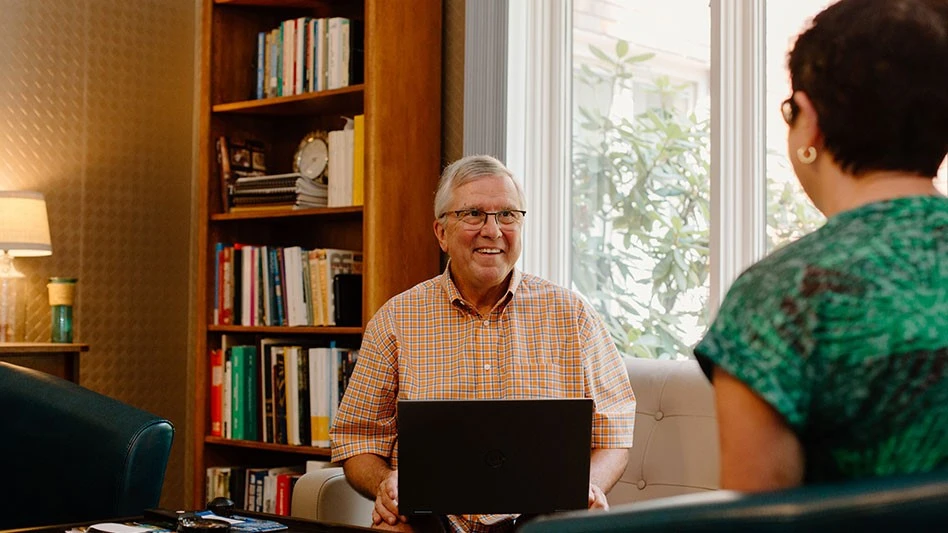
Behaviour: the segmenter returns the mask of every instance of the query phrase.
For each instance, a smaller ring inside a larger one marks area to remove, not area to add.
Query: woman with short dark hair
[[[797,39],[788,61],[793,92],[782,106],[788,126],[788,150],[795,173],[807,194],[828,219],[823,227],[768,256],[744,272],[731,288],[707,336],[695,347],[695,354],[714,382],[720,435],[722,489],[767,490],[810,483],[925,471],[948,466],[948,279],[948,200],[935,189],[933,179],[948,150],[948,0],[843,0],[826,8]]]

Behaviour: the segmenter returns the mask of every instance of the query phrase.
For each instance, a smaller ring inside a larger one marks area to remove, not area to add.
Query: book
[[[288,529],[288,526],[279,523],[274,521],[243,516],[236,514],[230,517],[223,517],[216,515],[210,511],[199,511],[195,513],[199,517],[227,522],[230,526],[230,533],[264,533],[272,531],[279,531]]]
[[[359,114],[354,117],[353,122],[354,126],[353,131],[353,161],[352,184],[352,205],[356,206],[360,206],[364,204],[364,175],[365,161],[364,157],[365,147],[365,131],[364,114]]]
[[[274,423],[274,438],[273,442],[279,444],[288,444],[287,427],[287,409],[286,380],[284,360],[284,353],[285,349],[282,347],[274,347],[271,352],[273,359],[272,375],[273,385]]]
[[[264,98],[265,75],[266,37],[266,32],[258,32],[257,39],[256,88],[255,98],[260,99]]]
[[[223,351],[219,348],[210,349],[210,366],[211,384],[209,392],[210,399],[210,436],[223,437],[223,419],[222,415],[223,403],[223,396],[224,362]]]
[[[230,153],[226,136],[220,136],[216,141],[221,197],[221,211],[225,213],[229,211],[229,198],[231,182]]]
[[[235,346],[230,349],[231,357],[231,397],[230,401],[232,425],[231,438],[238,440],[244,440],[245,408],[245,378],[246,366],[245,359],[246,355],[245,346]]]
[[[362,322],[362,275],[351,273],[338,273],[333,276],[334,321],[336,326],[359,326]]]
[[[255,441],[259,439],[259,422],[260,414],[259,404],[257,403],[259,382],[257,348],[253,345],[241,346],[245,354],[243,362],[245,367],[244,372],[243,406],[244,412],[244,439]]]

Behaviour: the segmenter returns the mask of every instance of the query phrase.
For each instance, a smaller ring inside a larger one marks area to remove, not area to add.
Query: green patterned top
[[[805,483],[927,471],[948,465],[948,198],[917,196],[870,204],[833,216],[822,228],[775,252],[748,269],[734,283],[707,335],[694,350],[707,372],[714,363],[746,384],[780,413],[799,438],[805,451]]]

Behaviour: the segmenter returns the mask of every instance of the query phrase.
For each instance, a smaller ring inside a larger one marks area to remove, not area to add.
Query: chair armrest
[[[714,532],[865,531],[919,531],[942,530],[948,518],[948,469],[924,474],[914,474],[808,486],[769,492],[749,494],[724,490],[675,496],[615,506],[609,511],[574,511],[540,517],[523,525],[520,533],[622,533],[628,531],[639,533],[657,533],[669,531],[687,531],[691,533]]]
[[[374,501],[367,499],[352,488],[346,479],[342,467],[331,467],[305,473],[297,482],[292,493],[291,516],[327,522],[367,527],[371,526],[371,513],[374,506]]]

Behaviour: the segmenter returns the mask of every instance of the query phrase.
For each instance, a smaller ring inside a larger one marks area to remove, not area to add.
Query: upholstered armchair
[[[167,420],[59,378],[36,371],[0,362],[0,510],[0,529],[95,520],[142,514],[143,510],[158,504],[174,432],[172,424]]]

